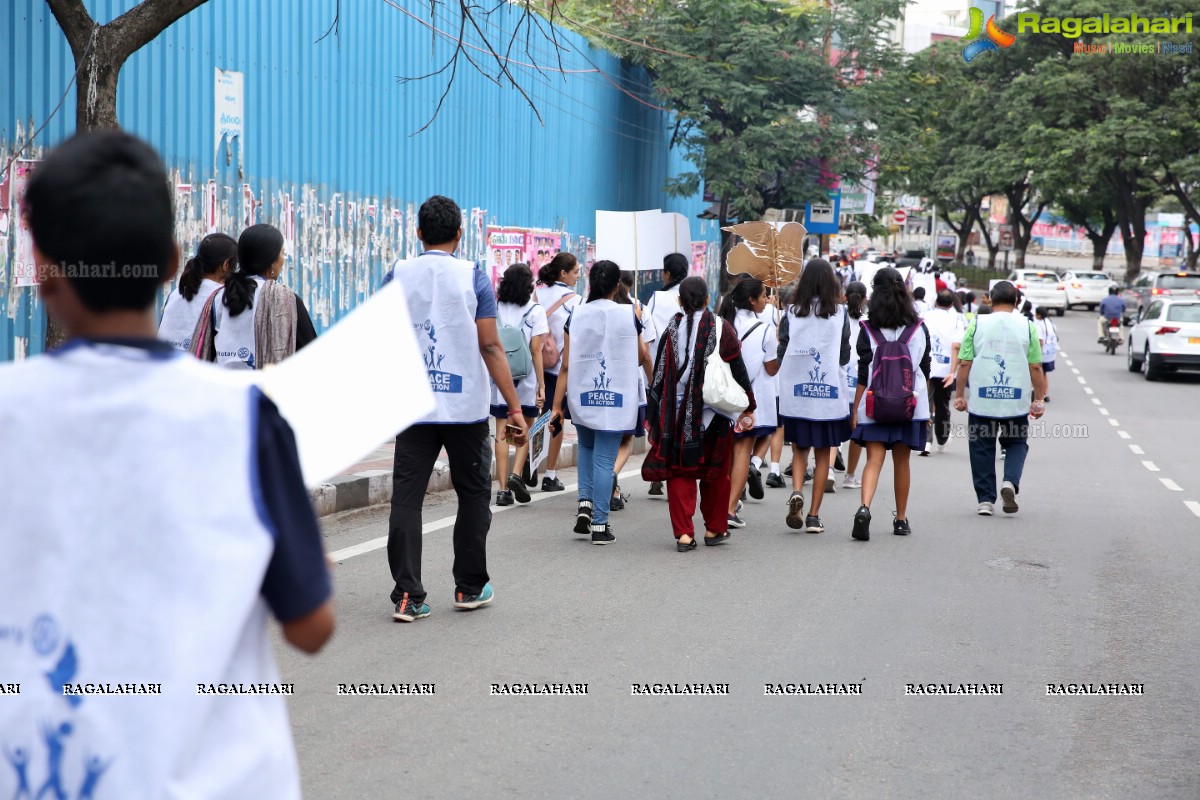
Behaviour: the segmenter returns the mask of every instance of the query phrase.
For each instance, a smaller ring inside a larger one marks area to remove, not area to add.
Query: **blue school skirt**
[[[794,447],[807,448],[825,448],[838,447],[851,436],[848,415],[845,419],[816,421],[780,415],[780,419],[784,430],[784,436]]]
[[[881,424],[877,423],[859,424],[849,438],[856,443],[863,446],[870,442],[883,443],[886,450],[892,450],[895,444],[907,445],[912,450],[923,451],[928,440],[928,419],[903,423]]]

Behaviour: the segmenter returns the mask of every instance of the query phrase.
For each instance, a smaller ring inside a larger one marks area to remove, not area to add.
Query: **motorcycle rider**
[[[1124,301],[1119,296],[1119,290],[1117,286],[1109,286],[1108,296],[1103,299],[1098,307],[1100,315],[1097,321],[1098,333],[1098,342],[1102,344],[1107,340],[1107,332],[1110,322],[1114,319],[1118,321],[1118,342],[1120,343],[1123,339],[1119,325],[1124,315],[1126,307]]]

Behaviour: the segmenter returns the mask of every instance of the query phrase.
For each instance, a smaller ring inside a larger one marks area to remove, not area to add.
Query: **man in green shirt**
[[[997,496],[995,449],[997,439],[1006,452],[1003,483],[999,491],[1005,513],[1015,513],[1018,509],[1017,496],[1028,449],[1028,419],[1042,417],[1045,388],[1040,341],[1030,321],[1013,310],[1018,295],[1012,282],[1002,281],[991,290],[992,314],[976,316],[967,327],[960,350],[955,409],[968,412],[968,439],[973,481],[981,516],[992,516]],[[969,382],[969,400],[966,393]]]

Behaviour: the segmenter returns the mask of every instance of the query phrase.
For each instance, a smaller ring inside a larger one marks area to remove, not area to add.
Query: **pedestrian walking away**
[[[554,397],[562,360],[562,350],[564,343],[564,329],[572,310],[582,301],[575,290],[580,274],[580,268],[574,255],[567,253],[559,253],[540,269],[538,275],[537,298],[540,305],[546,310],[550,334],[543,343],[543,367],[547,401]],[[565,487],[558,478],[556,472],[563,439],[563,426],[560,420],[551,426],[551,440],[546,459],[546,468],[541,485],[541,492],[565,491]],[[536,476],[531,475],[527,485],[536,485]],[[570,408],[563,408],[565,419],[570,419]]]
[[[1041,417],[1044,411],[1042,398],[1045,394],[1040,343],[1034,324],[1011,312],[1016,299],[1016,289],[1009,281],[1000,281],[990,292],[994,313],[982,318],[978,316],[966,330],[961,348],[954,408],[968,412],[968,435],[972,476],[980,516],[992,516],[997,498],[997,481],[995,461],[997,440],[1005,452],[1003,482],[999,492],[1005,513],[1016,513],[1023,469],[1028,455],[1028,419]],[[970,398],[964,394],[969,380]]]
[[[781,388],[780,415],[786,438],[792,445],[792,494],[789,499],[786,523],[790,528],[816,533],[825,531],[819,512],[828,481],[833,452],[850,434],[845,368],[850,360],[850,322],[845,306],[840,303],[841,290],[832,268],[825,259],[811,259],[802,272],[791,304],[781,320],[777,350]],[[803,482],[810,449],[814,450],[815,464],[812,481],[812,495],[807,516],[804,512]]]
[[[199,244],[195,255],[187,263],[182,272],[178,285],[167,298],[159,324],[158,337],[182,352],[189,352],[191,348],[191,337],[210,296],[224,285],[227,275],[237,267],[237,241],[228,235],[218,233],[206,236]]]
[[[492,448],[489,438],[489,376],[508,409],[506,424],[514,429],[512,438],[520,445],[527,432],[525,417],[498,332],[496,300],[488,277],[472,262],[454,257],[463,234],[460,209],[452,199],[433,195],[418,210],[418,236],[425,251],[415,259],[397,261],[386,278],[401,283],[435,398],[435,409],[397,437],[387,553],[394,586],[391,595],[396,622],[412,622],[430,614],[421,572],[423,538],[422,507],[431,474],[440,451],[445,448],[458,505],[453,532],[454,608],[470,611],[492,603],[494,594],[486,564],[486,541],[492,518],[489,502],[492,470]]]
[[[163,161],[148,145],[122,131],[77,135],[49,153],[33,175],[22,197],[46,311],[66,332],[68,342],[51,352],[0,366],[0,552],[0,603],[7,621],[3,660],[5,675],[31,676],[0,704],[3,751],[21,783],[4,797],[266,797],[299,800],[302,790],[285,695],[267,692],[220,697],[197,689],[228,681],[256,687],[280,685],[267,618],[280,621],[283,641],[305,653],[319,652],[333,632],[332,586],[322,536],[305,488],[294,433],[271,400],[242,377],[187,356],[156,336],[155,300],[179,267],[173,191]],[[137,677],[155,684],[127,684],[161,696],[79,697],[84,681]],[[55,274],[55,265],[110,264],[113,273],[101,277]],[[46,768],[30,763],[31,747],[44,743]],[[41,785],[35,796],[26,780],[34,765]]]
[[[1058,337],[1056,327],[1050,317],[1047,309],[1039,307],[1035,313],[1035,325],[1042,350],[1043,389],[1044,393],[1042,399],[1044,403],[1049,402],[1049,373],[1054,372],[1056,356],[1058,349]]]
[[[561,418],[564,402],[569,404],[578,436],[579,505],[574,531],[591,535],[592,545],[606,545],[616,541],[608,518],[611,508],[613,470],[622,436],[636,425],[640,403],[638,373],[649,358],[648,348],[641,338],[641,324],[633,304],[617,304],[614,299],[621,287],[619,265],[603,259],[595,263],[589,272],[589,293],[587,302],[574,310],[565,330],[562,370],[553,402],[553,414]]]
[[[873,279],[867,321],[862,324],[857,346],[859,353],[859,375],[852,415],[853,439],[866,449],[867,461],[862,479],[861,504],[853,519],[852,538],[865,541],[870,537],[871,507],[887,453],[892,453],[895,504],[894,535],[909,535],[912,530],[906,513],[911,480],[910,457],[912,451],[922,451],[927,441],[929,413],[928,385],[931,357],[930,337],[926,326],[921,322],[900,273],[891,267],[878,270]]]
[[[734,429],[749,430],[754,424],[755,397],[741,354],[741,346],[735,329],[708,310],[709,296],[703,277],[687,277],[680,286],[681,309],[660,336],[648,401],[649,440],[650,450],[643,462],[642,475],[645,480],[665,482],[673,532],[678,552],[694,550],[697,544],[693,522],[699,481],[700,506],[706,528],[705,545],[723,545],[729,540],[728,523],[730,462],[732,455]],[[705,380],[716,386],[728,381],[737,384],[745,394],[746,408],[733,408],[728,390],[716,405],[705,400]]]
[[[771,436],[777,427],[774,377],[779,367],[775,326],[763,322],[759,315],[767,305],[767,296],[763,282],[748,275],[740,275],[721,303],[720,317],[733,326],[741,343],[742,358],[756,399],[755,426],[748,430],[739,430],[734,433],[734,446],[731,468],[728,520],[730,527],[743,528],[745,523],[737,512],[737,505],[747,485],[751,499],[762,500],[765,496],[761,473],[750,461],[756,440]]]
[[[638,416],[633,429],[623,434],[613,470],[613,487],[610,511],[623,510],[628,496],[622,492],[619,482],[619,475],[624,469],[632,452],[633,438],[645,438],[646,404],[646,389],[651,374],[652,362],[649,356],[651,343],[658,337],[649,325],[649,315],[644,313],[644,308],[633,293],[635,285],[635,272],[623,270],[620,274],[621,285],[613,301],[622,304],[633,305],[638,319],[642,325],[641,339],[647,344],[647,357],[638,373]]]
[[[847,393],[847,411],[852,413],[855,394],[857,390],[860,359],[857,344],[866,309],[867,288],[861,281],[853,281],[847,287],[845,295],[851,347],[850,360],[846,367]],[[862,446],[851,439],[847,445],[846,469],[843,484],[844,488],[861,489],[862,484],[857,475],[858,466],[863,452]]]
[[[925,315],[924,321],[929,333],[931,344],[931,361],[928,385],[928,393],[931,405],[931,423],[933,436],[936,440],[938,451],[943,453],[951,435],[951,401],[961,344],[966,325],[962,316],[954,310],[954,295],[948,290],[943,290],[937,295],[935,308]],[[920,455],[929,456],[931,443],[928,439]]]
[[[685,254],[673,253],[664,257],[663,268],[661,275],[663,287],[652,294],[647,304],[649,315],[648,323],[660,338],[673,319],[680,311],[680,284],[687,277],[689,261]],[[660,496],[664,494],[662,481],[652,481],[648,493],[653,496]],[[657,339],[650,342],[651,352],[656,354],[659,343]]]
[[[271,225],[259,224],[245,228],[238,240],[238,262],[236,270],[228,274],[223,286],[212,293],[200,315],[192,335],[191,352],[198,357],[232,369],[260,369],[282,361],[315,339],[316,333],[307,309],[297,294],[277,282],[285,263],[283,234]]]
[[[497,289],[497,323],[527,427],[532,426],[541,410],[546,407],[542,344],[549,331],[545,310],[533,298],[534,284],[532,270],[523,262],[507,268]],[[496,421],[495,452],[499,487],[496,499],[497,505],[504,506],[532,501],[523,475],[530,443],[522,437],[520,442],[512,441],[516,431],[507,426],[508,408],[498,388],[493,385],[490,412]],[[510,443],[516,447],[512,473],[508,470]],[[518,364],[517,369],[524,372],[523,377],[513,370],[515,360]]]

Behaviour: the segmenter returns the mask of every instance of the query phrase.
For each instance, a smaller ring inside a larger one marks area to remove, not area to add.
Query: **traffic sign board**
[[[893,222],[898,225],[904,224],[907,218],[906,212],[902,209],[896,209],[893,214]]]

